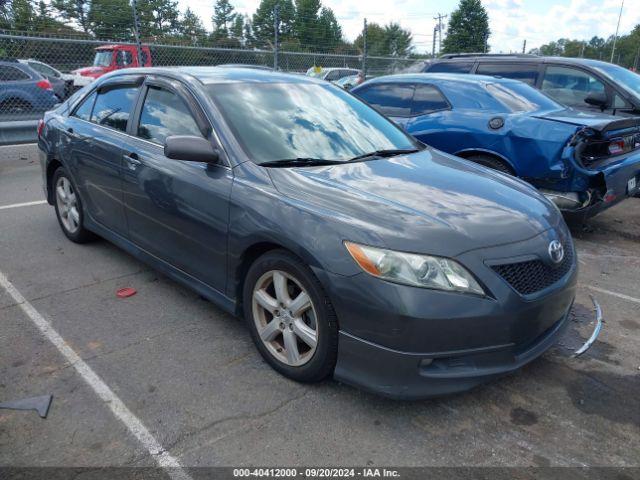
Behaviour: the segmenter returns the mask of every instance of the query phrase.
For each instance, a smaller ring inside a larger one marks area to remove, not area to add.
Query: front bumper
[[[364,273],[345,277],[324,272],[324,284],[334,305],[340,325],[338,358],[334,374],[336,379],[382,395],[397,398],[423,398],[464,391],[486,381],[517,369],[539,356],[553,344],[562,331],[575,296],[577,273],[576,255],[569,271],[556,283],[532,295],[520,295],[486,264],[496,260],[523,260],[522,251],[539,253],[556,234],[550,230],[528,241],[468,252],[455,258],[474,273],[490,293],[487,298],[405,286],[379,280]]]

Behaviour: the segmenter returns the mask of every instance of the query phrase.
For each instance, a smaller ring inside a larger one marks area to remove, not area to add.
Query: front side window
[[[141,138],[163,145],[167,136],[180,135],[202,136],[197,124],[183,100],[173,92],[161,88],[149,87],[141,113],[137,134]]]
[[[133,62],[133,56],[131,52],[130,51],[126,51],[122,50],[124,51],[119,51],[117,57],[117,65],[123,67],[127,67],[127,66],[132,64]]]
[[[99,93],[96,99],[91,118],[92,122],[122,131],[126,131],[127,123],[130,116],[137,93],[139,88],[131,86],[122,86],[109,89]]]
[[[11,66],[0,66],[0,81],[19,81],[28,80],[31,78],[27,74],[23,72],[19,69]]]
[[[74,116],[81,119],[86,121],[90,121],[92,111],[96,96],[96,92],[93,92],[78,106],[73,115]]]
[[[113,54],[113,50],[104,50],[102,51],[98,51],[95,56],[93,66],[97,66],[106,67],[111,65]]]
[[[575,68],[555,66],[547,66],[542,86],[542,91],[560,103],[571,106],[583,107],[586,106],[585,100],[590,94],[597,93],[605,93],[605,88],[604,84],[591,74]]]
[[[225,120],[248,155],[257,163],[299,158],[346,161],[358,156],[379,150],[396,149],[416,149],[416,144],[409,136],[372,108],[338,87],[327,84],[297,83],[227,83],[207,85],[207,92],[221,110]]]
[[[495,64],[480,63],[475,73],[478,74],[493,76],[498,76],[522,81],[530,85],[535,85],[538,73],[538,69],[537,65],[531,64],[509,64],[505,63]]]
[[[448,109],[449,105],[443,95],[436,87],[429,85],[416,85],[413,98],[412,111],[412,115],[418,115],[425,114],[436,111]]]
[[[439,62],[433,64],[426,69],[429,73],[469,73],[473,66],[473,62]]]
[[[382,113],[389,116],[405,117],[411,115],[412,101],[414,90],[414,85],[407,83],[389,83],[387,84],[375,84],[363,90],[357,92],[357,95]]]

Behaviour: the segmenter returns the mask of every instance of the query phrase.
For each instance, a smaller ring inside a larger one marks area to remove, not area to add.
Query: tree
[[[214,27],[214,36],[217,38],[226,38],[230,36],[229,31],[233,24],[236,15],[234,12],[234,7],[230,4],[229,0],[217,0],[214,6],[214,13],[212,18],[212,22]]]
[[[293,25],[293,34],[302,46],[312,47],[316,45],[319,35],[319,29],[318,20],[321,4],[320,0],[295,0],[295,13]]]
[[[448,27],[447,35],[443,42],[443,53],[476,52],[484,52],[490,33],[488,21],[488,15],[480,0],[461,0],[457,10],[452,13]]]
[[[370,23],[367,27],[367,53],[371,56],[408,56],[412,50],[412,36],[410,31],[403,28],[398,24],[392,22],[383,27],[375,23]],[[362,51],[364,47],[364,43],[362,33],[356,39],[354,43],[355,47]]]
[[[188,37],[192,39],[206,36],[206,31],[199,16],[192,10],[188,6],[185,11],[179,24],[179,33],[184,36]]]
[[[115,40],[132,40],[132,16],[131,7],[128,0],[93,0],[89,9],[87,17],[91,30],[97,38]]]
[[[274,16],[275,6],[279,4],[279,35],[280,41],[284,42],[292,38],[295,11],[295,7],[291,0],[262,0],[253,16],[252,25],[254,36],[257,42],[263,45],[272,45],[274,40]]]
[[[230,31],[231,37],[243,42],[245,17],[239,14],[236,14]]]
[[[91,0],[52,0],[51,5],[58,13],[61,18],[65,21],[75,23],[81,28],[83,32],[88,33],[89,29],[88,13],[91,5]]]
[[[33,23],[36,15],[32,4],[30,0],[13,0],[10,6],[9,14],[11,26],[12,29],[20,31],[33,31]]]
[[[172,35],[178,33],[180,29],[178,23],[180,14],[178,8],[178,2],[174,0],[138,0],[138,15],[140,23],[140,36],[161,37],[167,35]],[[131,11],[131,6],[128,10]]]

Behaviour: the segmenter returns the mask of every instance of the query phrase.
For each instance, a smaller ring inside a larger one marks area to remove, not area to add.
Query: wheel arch
[[[57,169],[64,165],[58,160],[53,158],[48,160],[46,168],[46,176],[47,202],[51,205],[53,205],[54,201],[53,185],[52,184],[54,174]]]
[[[231,286],[228,290],[230,294],[234,296],[236,301],[236,314],[242,317],[243,311],[243,306],[242,301],[245,278],[248,271],[252,264],[260,257],[270,251],[277,250],[284,250],[298,257],[308,265],[312,270],[316,267],[322,269],[316,258],[306,249],[298,245],[291,245],[290,242],[272,238],[268,238],[256,240],[245,246],[238,255],[230,255],[230,259],[235,257],[238,259],[229,266]]]
[[[476,155],[480,155],[489,156],[494,158],[500,161],[505,163],[511,170],[515,176],[518,176],[518,172],[513,163],[508,158],[501,154],[491,150],[479,148],[471,148],[467,149],[464,149],[454,153],[454,155],[467,159]]]

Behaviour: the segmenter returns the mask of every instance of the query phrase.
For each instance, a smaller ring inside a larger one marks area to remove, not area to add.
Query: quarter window
[[[433,64],[425,70],[431,73],[469,73],[473,66],[473,62],[439,62]]]
[[[412,115],[417,115],[429,113],[435,111],[448,109],[449,105],[447,101],[439,90],[433,86],[429,85],[417,85],[415,88],[415,92],[413,98],[412,111]]]
[[[127,124],[139,87],[123,86],[121,87],[112,88],[98,94],[91,118],[91,121],[100,125],[107,126],[122,131],[126,131]]]
[[[92,110],[96,96],[95,92],[91,93],[78,107],[75,111],[73,115],[74,116],[83,120],[90,121],[91,115]]]
[[[586,106],[585,98],[593,93],[605,93],[605,88],[604,84],[592,75],[588,73],[574,68],[554,66],[547,66],[541,90],[559,102],[566,105],[573,106],[582,107]]]
[[[184,101],[176,94],[167,90],[155,87],[149,87],[140,116],[140,122],[137,133],[139,137],[162,145],[165,141],[166,137],[174,135],[181,135],[202,136],[200,129]]]
[[[17,68],[9,66],[0,66],[0,81],[16,81],[29,80],[30,78],[28,75]]]
[[[358,92],[357,95],[379,111],[385,115],[401,117],[411,115],[411,111],[414,88],[414,84],[402,83],[394,84],[379,84],[373,85],[361,92]]]
[[[530,85],[535,85],[537,78],[537,65],[519,64],[508,64],[504,63],[498,64],[492,64],[480,63],[476,71],[476,74],[488,75],[493,76],[498,76],[522,81]]]

